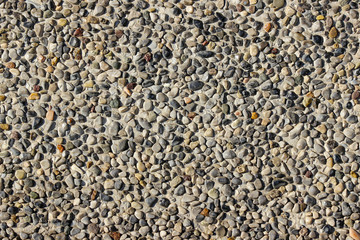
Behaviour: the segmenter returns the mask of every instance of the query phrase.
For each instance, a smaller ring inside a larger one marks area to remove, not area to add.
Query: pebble
[[[336,38],[338,34],[338,32],[336,28],[334,27],[332,27],[329,32],[329,37],[332,38]]]
[[[23,170],[17,170],[15,173],[15,177],[20,180],[24,179],[26,176],[26,172]]]
[[[274,8],[282,8],[284,6],[285,2],[285,0],[274,0],[273,3]]]

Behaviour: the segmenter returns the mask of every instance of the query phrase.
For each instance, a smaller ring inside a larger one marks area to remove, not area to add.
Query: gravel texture
[[[115,240],[126,239],[211,239],[224,240],[247,239],[342,239],[348,239],[360,229],[359,172],[360,58],[359,41],[360,37],[359,4],[358,0],[203,0],[0,0],[0,239],[64,240],[69,239]]]

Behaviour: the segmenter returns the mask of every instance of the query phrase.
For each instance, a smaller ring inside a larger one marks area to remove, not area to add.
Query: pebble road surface
[[[25,0],[0,0],[0,239],[56,240],[75,239],[109,240],[132,239],[216,239],[224,240],[247,239],[348,239],[349,229],[360,230],[359,175],[360,58],[359,41],[360,37],[359,2],[355,0],[215,0]]]

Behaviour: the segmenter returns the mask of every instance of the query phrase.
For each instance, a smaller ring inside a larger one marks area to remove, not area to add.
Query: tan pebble
[[[318,126],[317,125],[316,130],[324,134],[326,133],[327,129],[325,125],[323,124],[322,124]]]
[[[310,105],[312,102],[312,98],[310,97],[305,96],[303,100],[303,105],[306,107],[310,106]]]
[[[94,86],[94,82],[91,80],[87,81],[83,84],[83,87],[88,88],[92,88]]]
[[[0,129],[5,130],[9,130],[10,126],[7,124],[0,124]]]
[[[44,56],[40,55],[37,57],[37,58],[39,62],[43,63],[46,59]]]
[[[296,12],[294,9],[287,5],[285,8],[285,12],[286,16],[290,17],[294,15]]]
[[[342,192],[343,192],[344,188],[344,184],[345,183],[341,182],[339,184],[335,186],[334,191],[334,192],[338,194]]]
[[[88,16],[86,19],[86,20],[88,23],[97,24],[100,22],[98,18],[94,16]]]
[[[31,93],[28,99],[31,100],[36,100],[40,99],[40,97],[39,93]]]
[[[58,62],[59,58],[58,60],[58,57],[54,57],[53,59],[52,57],[51,63],[54,67]]]
[[[5,101],[6,97],[5,95],[0,95],[0,102]]]
[[[185,103],[188,104],[192,102],[192,99],[188,97],[185,97],[184,100]]]
[[[8,68],[15,68],[15,63],[13,62],[9,62],[4,65]]]
[[[258,47],[255,45],[251,45],[250,48],[250,55],[253,56],[257,56],[257,55],[259,51]]]
[[[66,20],[68,19],[62,18],[58,20],[58,25],[63,27],[63,26],[67,25],[68,21]]]
[[[329,32],[329,37],[332,38],[333,38],[337,37],[338,33],[337,29],[334,27],[332,27]]]
[[[207,137],[214,137],[214,133],[213,129],[209,128],[205,131],[204,136]]]
[[[294,36],[294,38],[298,41],[303,41],[305,38],[303,34],[299,33],[295,33]]]
[[[46,69],[47,72],[49,73],[53,73],[54,72],[54,68],[52,66],[48,66]]]
[[[53,121],[54,117],[54,111],[53,110],[49,110],[46,115],[46,119],[50,121]]]

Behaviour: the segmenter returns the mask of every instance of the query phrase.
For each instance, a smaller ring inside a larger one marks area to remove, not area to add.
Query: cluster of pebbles
[[[0,239],[94,239],[116,240],[124,239],[346,239],[350,228],[360,229],[359,185],[360,143],[359,127],[360,95],[359,4],[357,0],[205,0],[0,0]]]

